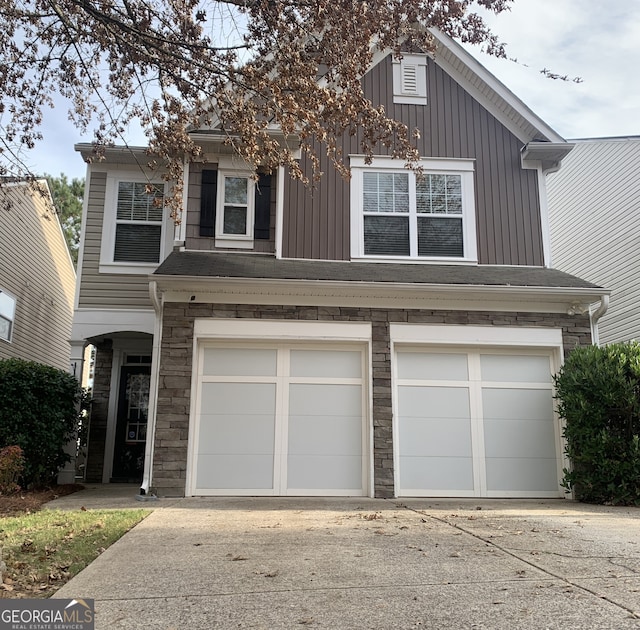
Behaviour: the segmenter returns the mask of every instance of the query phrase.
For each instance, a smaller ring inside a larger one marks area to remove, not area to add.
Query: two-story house
[[[341,148],[353,175],[348,182],[326,165],[319,186],[307,189],[281,169],[256,181],[223,143],[224,133],[214,128],[193,133],[203,149],[201,161],[188,164],[182,221],[176,228],[153,201],[167,193],[157,174],[140,172],[143,155],[116,148],[107,151],[105,162],[88,165],[79,289],[74,328],[75,358],[88,341],[98,347],[87,467],[91,480],[142,480],[141,491],[169,495],[317,495],[506,497],[562,497],[563,429],[554,411],[552,375],[573,346],[588,343],[603,308],[589,315],[588,304],[605,300],[605,289],[550,268],[545,176],[572,148],[456,43],[438,34],[438,51],[434,55],[406,54],[401,61],[380,51],[363,80],[367,96],[395,118],[419,129],[424,178],[382,153],[369,165],[359,153],[357,138],[345,137]],[[150,195],[146,177],[158,183]],[[87,158],[90,145],[76,147]]]
[[[75,271],[54,206],[46,180],[32,181],[4,181],[0,186],[0,359],[16,358],[40,363],[65,370],[69,370],[71,330],[74,310]]]

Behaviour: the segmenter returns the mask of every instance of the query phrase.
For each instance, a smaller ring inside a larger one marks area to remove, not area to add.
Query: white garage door
[[[489,351],[429,351],[407,348],[396,352],[396,386],[398,457],[397,495],[404,496],[558,497],[562,495],[559,485],[561,475],[559,434],[553,411],[552,384],[552,356],[542,353]]]
[[[234,347],[221,345],[202,347],[200,353],[198,405],[192,472],[192,495],[234,494],[239,495],[361,495],[365,494],[364,351],[360,348],[327,348],[281,345],[274,347]]]

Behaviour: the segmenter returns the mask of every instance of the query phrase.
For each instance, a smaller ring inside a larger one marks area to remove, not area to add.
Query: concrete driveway
[[[208,629],[213,628],[319,628],[342,629],[476,628],[505,629],[583,628],[614,629],[640,628],[640,509],[594,507],[566,501],[408,500],[262,498],[166,499],[144,505],[127,496],[112,507],[152,507],[154,512],[55,594],[64,598],[79,597],[96,599],[96,628]],[[53,502],[50,507],[73,509],[97,507],[89,490]]]

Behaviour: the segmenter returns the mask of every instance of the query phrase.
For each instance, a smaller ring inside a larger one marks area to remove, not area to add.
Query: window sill
[[[216,237],[214,244],[216,248],[226,248],[253,249],[254,244],[253,239],[238,239],[222,237],[223,238]]]
[[[99,273],[104,274],[138,275],[148,275],[154,272],[160,264],[158,263],[153,264],[141,263],[100,263],[99,268]]]
[[[478,265],[477,259],[463,258],[433,257],[425,258],[390,256],[386,257],[376,256],[352,256],[351,261],[356,262],[409,264],[454,265]]]

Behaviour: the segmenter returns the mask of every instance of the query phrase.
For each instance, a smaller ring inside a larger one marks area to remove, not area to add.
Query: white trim
[[[167,196],[167,183],[163,182],[159,173],[153,173],[128,170],[112,169],[107,172],[100,253],[99,272],[102,273],[147,275],[153,272],[166,257],[171,250],[175,232],[172,222],[168,217],[164,207],[162,211],[162,221],[149,223],[161,226],[160,249],[158,263],[113,261],[117,220],[116,217],[118,189],[119,182],[150,183],[164,187],[164,195]]]
[[[308,321],[287,321],[252,319],[194,319],[194,339],[299,340],[314,340],[367,341],[371,340],[372,326],[371,322],[330,322]]]
[[[216,221],[215,226],[215,246],[222,248],[234,247],[241,248],[252,248],[254,239],[255,211],[255,182],[251,177],[251,171],[238,169],[232,170],[219,167],[217,173]],[[246,208],[245,234],[228,234],[224,232],[225,196],[225,182],[227,178],[236,178],[245,179],[247,184],[247,201],[246,206],[242,204],[238,205],[232,204],[240,208]]]
[[[384,171],[409,174],[410,200],[415,203],[415,173],[406,168],[403,161],[385,156],[375,156],[369,165],[365,156],[350,155],[351,177],[350,185],[351,247],[351,259],[396,262],[409,261],[413,262],[466,263],[477,263],[477,242],[474,179],[475,159],[425,158],[420,160],[419,165],[425,174],[452,174],[459,175],[461,179],[462,195],[463,257],[444,257],[438,256],[420,257],[416,254],[407,256],[386,256],[365,254],[363,196],[363,174],[368,171],[373,172]],[[412,251],[417,251],[417,238],[415,229],[410,229],[410,236],[413,242]],[[416,216],[415,207],[410,214],[410,220]]]
[[[483,345],[540,348],[563,348],[562,330],[557,328],[531,327],[511,327],[433,324],[414,324],[392,323],[390,327],[390,337],[394,343],[418,343],[442,345]]]
[[[167,302],[190,302],[195,294],[197,303],[255,304],[274,305],[355,307],[382,307],[415,309],[462,310],[478,310],[539,313],[565,313],[579,305],[587,306],[602,297],[602,289],[580,288],[525,287],[479,285],[446,285],[411,283],[390,283],[229,278],[203,278],[175,276],[159,276],[157,280]]]
[[[106,433],[105,438],[102,483],[109,483],[112,474],[115,445],[115,439],[119,393],[119,384],[123,353],[121,349],[113,348],[110,381],[109,397],[108,401]]]
[[[155,317],[153,309],[75,309],[71,340],[78,340],[90,339],[98,336],[120,332],[139,332],[153,335]]]
[[[548,200],[546,175],[541,165],[539,165],[536,170],[537,171],[539,192],[540,212],[543,252],[544,266],[550,268],[552,267],[552,253],[550,231],[549,209]]]
[[[76,271],[76,280],[74,302],[74,309],[78,308],[79,302],[81,281],[83,269],[84,255],[86,238],[87,218],[89,199],[89,191],[91,187],[93,170],[92,165],[88,162],[85,172],[85,181],[82,208],[80,237]],[[103,230],[104,228],[104,217],[103,219]]]
[[[402,59],[392,59],[393,87],[393,103],[400,104],[427,105],[428,101],[426,72],[427,68],[427,54],[421,54],[403,53]],[[404,80],[409,68],[415,69],[415,88],[406,88]]]
[[[0,313],[0,317],[9,323],[9,333],[8,338],[0,337],[0,341],[11,344],[13,338],[17,312],[18,301],[16,296],[11,292],[5,289],[0,286],[0,294],[4,294],[12,302],[11,307],[11,314],[7,314],[5,315]]]
[[[284,203],[285,191],[284,184],[285,170],[283,166],[279,166],[277,170],[276,208],[276,221],[275,244],[275,255],[276,259],[282,258],[282,242],[284,230],[283,228],[284,214]]]
[[[439,45],[435,55],[436,62],[449,74],[470,94],[487,109],[518,138],[524,143],[529,142],[537,134],[532,134],[529,138],[509,115],[509,109],[521,117],[532,127],[552,142],[563,143],[564,139],[540,118],[520,99],[481,64],[457,42],[435,28],[428,29]],[[474,77],[465,76],[442,54],[442,48],[446,49],[450,54],[458,59]],[[500,108],[497,104],[493,103],[486,91],[487,89],[493,91],[503,102],[506,108]],[[475,77],[480,82],[473,82]]]

